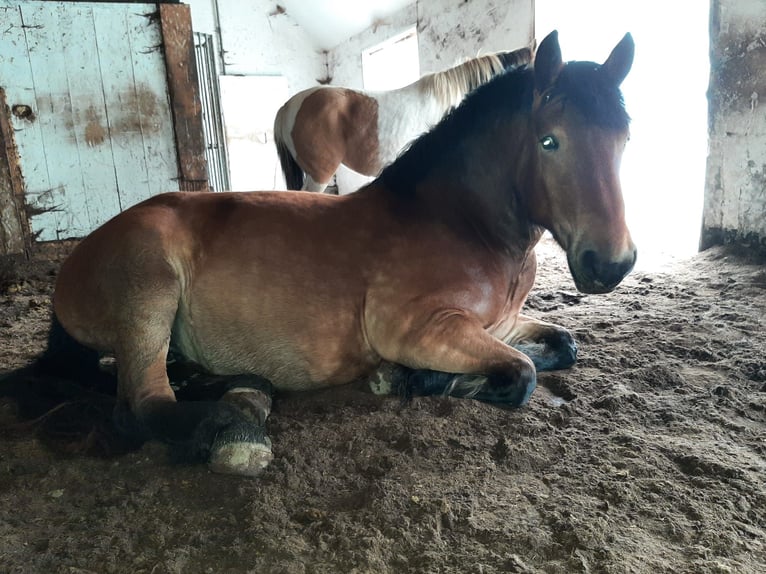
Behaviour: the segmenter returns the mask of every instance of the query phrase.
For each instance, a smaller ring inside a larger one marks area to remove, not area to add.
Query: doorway
[[[552,30],[557,29],[564,59],[604,61],[625,32],[630,32],[637,44],[633,68],[621,87],[631,119],[631,139],[624,155],[621,171],[628,223],[639,251],[638,268],[653,267],[673,259],[691,256],[698,251],[703,205],[708,137],[707,92],[709,77],[709,2],[663,2],[659,0],[640,2],[605,0],[537,0],[535,18],[536,38],[540,41]]]

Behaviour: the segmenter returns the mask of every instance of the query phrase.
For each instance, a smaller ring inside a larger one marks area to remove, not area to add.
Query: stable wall
[[[530,44],[534,35],[534,0],[431,0],[427,2],[416,2],[334,48],[329,55],[328,67],[332,85],[363,89],[361,52],[417,24],[420,67],[421,75],[444,70],[457,64],[466,59],[491,52],[516,49]]]
[[[244,2],[232,0],[186,0],[192,11],[192,23],[194,31],[216,35],[216,28],[220,27],[220,37],[215,39],[222,46],[223,60],[220,73],[224,75],[281,75],[286,77],[291,94],[316,85],[320,79],[327,75],[327,57],[325,52],[316,49],[310,39],[288,13],[282,13],[278,8],[278,3],[271,0],[251,0]]]
[[[710,41],[711,73],[709,96],[709,150],[701,242],[701,249],[720,244],[743,243],[766,253],[766,3],[761,0],[711,0]],[[683,144],[683,134],[678,134],[679,144]]]
[[[188,7],[180,4],[68,2],[0,0],[0,20],[4,26],[0,39],[0,165],[0,254],[30,251],[34,243],[82,237],[124,209],[164,191],[205,189],[207,183],[195,75],[189,72],[191,35]]]

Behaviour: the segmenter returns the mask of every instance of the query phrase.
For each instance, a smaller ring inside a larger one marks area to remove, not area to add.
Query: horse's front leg
[[[270,384],[257,377],[239,376],[227,381],[228,389],[219,401],[177,401],[169,383],[166,371],[167,342],[155,355],[145,362],[140,359],[148,355],[140,349],[131,349],[127,346],[117,353],[118,379],[118,401],[114,416],[118,427],[129,434],[137,434],[143,439],[157,439],[169,444],[173,459],[190,461],[207,461],[212,471],[223,473],[256,476],[272,461],[271,443],[265,433],[264,424],[271,408]]]
[[[576,362],[577,352],[577,346],[570,332],[562,327],[520,314],[511,334],[504,341],[511,346],[527,355],[534,363],[537,371],[564,369],[571,367]]]
[[[369,381],[373,392],[412,395],[442,394],[448,396],[462,397],[511,406],[526,405],[536,385],[536,369],[529,357],[488,333],[477,320],[460,314],[449,314],[444,318],[431,322],[404,336],[380,354],[387,360]]]

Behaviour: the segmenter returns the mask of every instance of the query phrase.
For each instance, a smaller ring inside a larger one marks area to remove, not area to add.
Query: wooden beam
[[[179,188],[183,191],[199,191],[208,189],[208,180],[205,154],[203,125],[193,38],[190,6],[185,4],[163,4],[159,5],[161,26],[171,105],[174,121],[176,142],[180,172]]]

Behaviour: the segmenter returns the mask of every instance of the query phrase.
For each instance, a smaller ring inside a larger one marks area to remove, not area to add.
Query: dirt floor
[[[572,329],[580,346],[578,365],[569,370],[539,375],[539,386],[528,408],[509,412],[472,400],[418,397],[404,407],[397,398],[374,396],[359,385],[278,399],[268,425],[276,459],[258,480],[214,475],[203,466],[172,465],[163,446],[151,442],[134,451],[106,457],[94,438],[73,451],[41,437],[34,427],[18,424],[16,402],[0,398],[0,551],[0,573],[254,573],[258,574],[435,573],[766,573],[766,266],[728,250],[714,249],[655,271],[634,272],[613,294],[596,296],[577,294],[558,248],[541,245],[538,283],[528,303],[529,313]],[[44,346],[52,281],[57,267],[55,260],[15,265],[6,262],[0,274],[0,372],[26,364]]]

